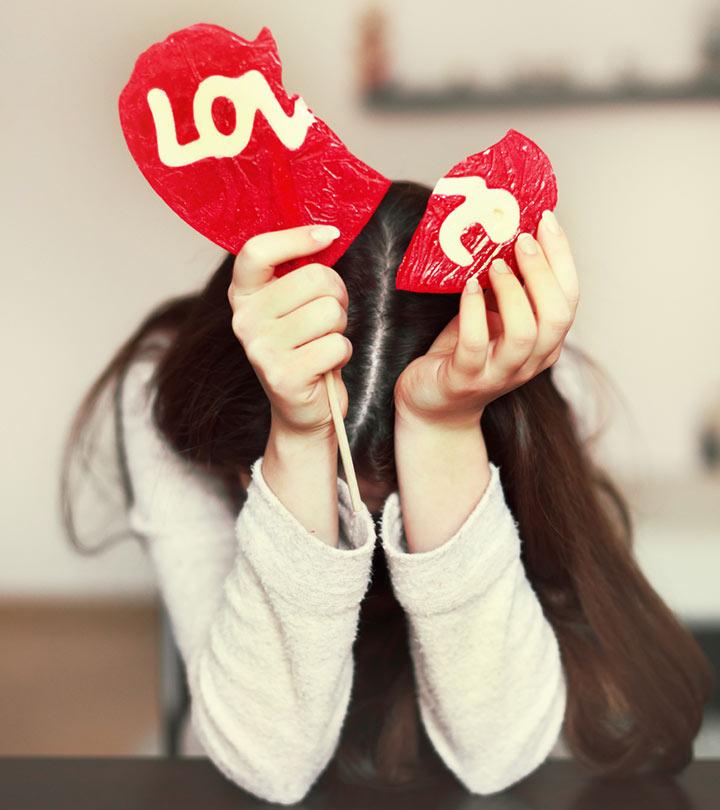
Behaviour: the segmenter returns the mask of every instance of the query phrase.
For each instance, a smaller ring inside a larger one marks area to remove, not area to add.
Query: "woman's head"
[[[347,326],[344,333],[354,346],[352,356],[341,372],[350,399],[345,424],[356,472],[361,480],[382,485],[382,491],[391,491],[396,485],[392,441],[394,417],[393,389],[397,378],[410,361],[426,351],[440,331],[458,311],[459,294],[438,295],[394,290],[395,272],[427,204],[431,189],[414,183],[394,183],[359,236],[334,266],[346,285],[349,298]],[[239,341],[229,327],[230,312],[226,292],[232,276],[233,257],[228,255],[198,298],[185,326],[166,356],[158,380],[162,407],[158,415],[168,434],[184,438],[177,449],[231,475],[236,468],[248,469],[253,459],[263,452],[270,420],[269,403]],[[240,457],[228,441],[227,430],[237,431],[242,426],[253,426],[255,441]],[[190,397],[161,397],[164,386],[179,392],[184,387]],[[202,379],[212,383],[201,388]]]
[[[522,561],[545,614],[558,636],[568,684],[568,703],[562,735],[576,758],[602,773],[625,773],[644,768],[675,771],[687,764],[712,686],[712,671],[696,643],[648,583],[632,556],[632,526],[627,505],[607,475],[593,462],[588,443],[578,435],[575,414],[555,385],[550,367],[525,384],[487,405],[480,421],[490,459],[499,466],[505,498],[517,521],[522,539]],[[117,392],[124,370],[153,334],[164,331],[172,339],[157,361],[154,417],[158,428],[175,451],[226,481],[228,497],[239,508],[244,498],[240,477],[264,451],[271,425],[268,399],[232,330],[228,291],[234,259],[229,254],[200,293],[171,302],[154,311],[125,343],[86,396],[69,436],[63,480],[66,525],[75,540],[68,467],[86,421],[105,387]],[[413,182],[393,182],[379,208],[335,267],[347,287],[349,298],[347,334],[354,352],[342,372],[350,403],[345,421],[356,473],[377,492],[386,494],[397,487],[394,457],[394,384],[405,367],[424,352],[458,311],[460,295],[414,293],[394,289],[395,272],[425,209],[431,189]],[[375,684],[351,710],[335,761],[340,771],[393,780],[416,774],[412,759],[425,737],[415,704],[404,617],[387,582],[382,595],[389,609],[382,637],[357,639],[358,676]],[[590,359],[566,344],[565,348],[592,367]],[[371,735],[354,733],[370,719]],[[118,431],[118,450],[122,461],[122,431]],[[132,499],[131,484],[126,480],[128,504]]]

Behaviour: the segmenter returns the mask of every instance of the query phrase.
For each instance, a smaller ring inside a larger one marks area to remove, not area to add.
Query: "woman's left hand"
[[[491,283],[490,294],[494,294],[499,311],[488,310],[482,290],[472,293],[466,288],[461,295],[459,311],[438,336],[425,355],[414,359],[400,375],[395,386],[396,415],[402,419],[462,426],[477,424],[487,404],[523,384],[553,364],[559,357],[565,337],[574,320],[579,298],[579,284],[574,261],[565,232],[553,233],[548,216],[544,214],[539,225],[537,242],[530,234],[521,234],[515,242],[515,254],[526,286],[511,272],[498,272],[496,262],[488,273]],[[533,254],[522,250],[525,243],[537,250]]]

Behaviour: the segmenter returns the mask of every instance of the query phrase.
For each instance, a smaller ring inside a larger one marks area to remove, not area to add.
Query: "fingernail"
[[[310,234],[313,239],[319,242],[329,242],[339,237],[340,233],[339,229],[335,226],[331,225],[319,225],[314,227],[310,230]]]
[[[479,282],[476,276],[472,276],[467,279],[465,287],[466,291],[470,294],[477,293],[480,287]]]
[[[527,233],[521,233],[518,238],[518,242],[521,250],[528,255],[538,254],[537,245],[531,234]]]
[[[509,267],[506,262],[502,259],[495,259],[492,263],[491,267],[495,272],[502,273],[507,273],[511,272]]]
[[[548,210],[544,210],[542,214],[542,220],[550,232],[557,235],[561,233],[561,229],[559,225],[556,217],[552,211]]]

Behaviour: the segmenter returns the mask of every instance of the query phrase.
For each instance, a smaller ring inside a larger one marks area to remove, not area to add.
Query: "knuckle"
[[[548,356],[543,364],[543,369],[548,368],[552,366],[557,362],[559,358],[561,353],[561,349],[557,349]]]
[[[467,338],[463,341],[463,345],[471,352],[475,353],[479,353],[483,351],[487,348],[487,341],[481,338],[471,337],[472,338]]]
[[[347,353],[350,342],[346,337],[339,332],[333,332],[330,336],[330,341],[333,349],[343,354]]]
[[[332,296],[327,296],[322,299],[327,313],[327,317],[330,322],[335,323],[342,320],[345,315],[345,311],[338,299]]]
[[[537,337],[536,332],[527,330],[516,332],[510,335],[510,342],[516,347],[522,349],[530,349],[535,345]]]
[[[319,286],[326,279],[326,272],[324,266],[318,263],[307,264],[305,272],[307,281],[315,286]]]
[[[231,321],[233,331],[238,338],[242,340],[249,340],[251,335],[257,332],[258,314],[253,307],[248,304],[247,300],[237,301],[234,307]]]
[[[271,353],[266,338],[261,334],[255,336],[248,340],[244,346],[247,357],[254,366],[262,368],[265,373],[267,368],[272,368],[272,363],[270,357]]]
[[[271,247],[263,237],[264,233],[253,236],[243,245],[238,254],[235,267],[237,271],[242,272],[242,268],[255,268],[264,267],[273,264],[272,257]]]
[[[228,296],[231,308],[233,312],[233,317],[240,319],[246,318],[248,310],[247,304],[248,296],[244,296],[238,293],[234,286],[228,292]]]
[[[569,314],[568,316],[555,316],[548,318],[547,325],[551,332],[555,334],[562,334],[568,329],[570,322]]]
[[[263,244],[263,240],[259,237],[262,235],[256,235],[249,238],[243,245],[240,251],[240,255],[242,255],[243,260],[253,264],[264,264],[266,253]]]
[[[242,341],[244,350],[247,358],[254,367],[259,365],[260,354],[256,339]]]
[[[342,294],[347,295],[347,288],[345,283],[341,275],[333,268],[329,268],[330,270],[330,275],[332,279]]]
[[[235,308],[232,317],[231,322],[232,330],[236,336],[238,338],[242,340],[246,331],[246,320],[243,312],[241,312],[239,308]]]
[[[275,393],[282,394],[286,393],[288,386],[288,372],[278,358],[267,354],[266,351],[264,364],[262,368],[262,372],[266,383]]]
[[[283,380],[284,376],[278,368],[272,367],[263,371],[266,384],[275,394],[283,394]]]

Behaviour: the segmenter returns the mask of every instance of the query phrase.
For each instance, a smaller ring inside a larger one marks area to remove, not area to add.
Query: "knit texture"
[[[138,359],[129,368],[122,389],[123,425],[127,462],[134,495],[130,524],[148,539],[147,547],[188,675],[191,710],[185,737],[185,752],[205,754],[228,779],[266,801],[290,805],[304,798],[335,752],[349,704],[354,674],[352,647],[357,633],[360,604],[370,582],[372,558],[377,540],[373,519],[366,506],[354,514],[348,484],[338,475],[339,548],[329,546],[306,529],[271,490],[262,474],[262,456],[253,463],[246,501],[235,515],[219,480],[176,454],[158,433],[151,419],[153,392],[148,385],[154,366],[152,359]],[[470,792],[485,794],[504,789],[533,771],[550,754],[564,754],[559,734],[565,707],[566,687],[556,639],[520,563],[518,528],[504,498],[497,466],[491,463],[491,480],[476,507],[451,539],[429,552],[408,554],[398,492],[388,496],[382,511],[380,534],[396,598],[408,615],[412,657],[422,721],[438,754]]]
[[[399,495],[396,491],[387,498],[382,512],[381,537],[395,594],[408,617],[410,645],[421,717],[430,740],[446,764],[470,792],[486,795],[502,790],[527,775],[546,759],[559,737],[566,704],[566,683],[557,639],[526,576],[521,560],[519,528],[503,496],[499,467],[490,461],[491,478],[479,501],[455,534],[441,545],[427,552],[408,553]]]

